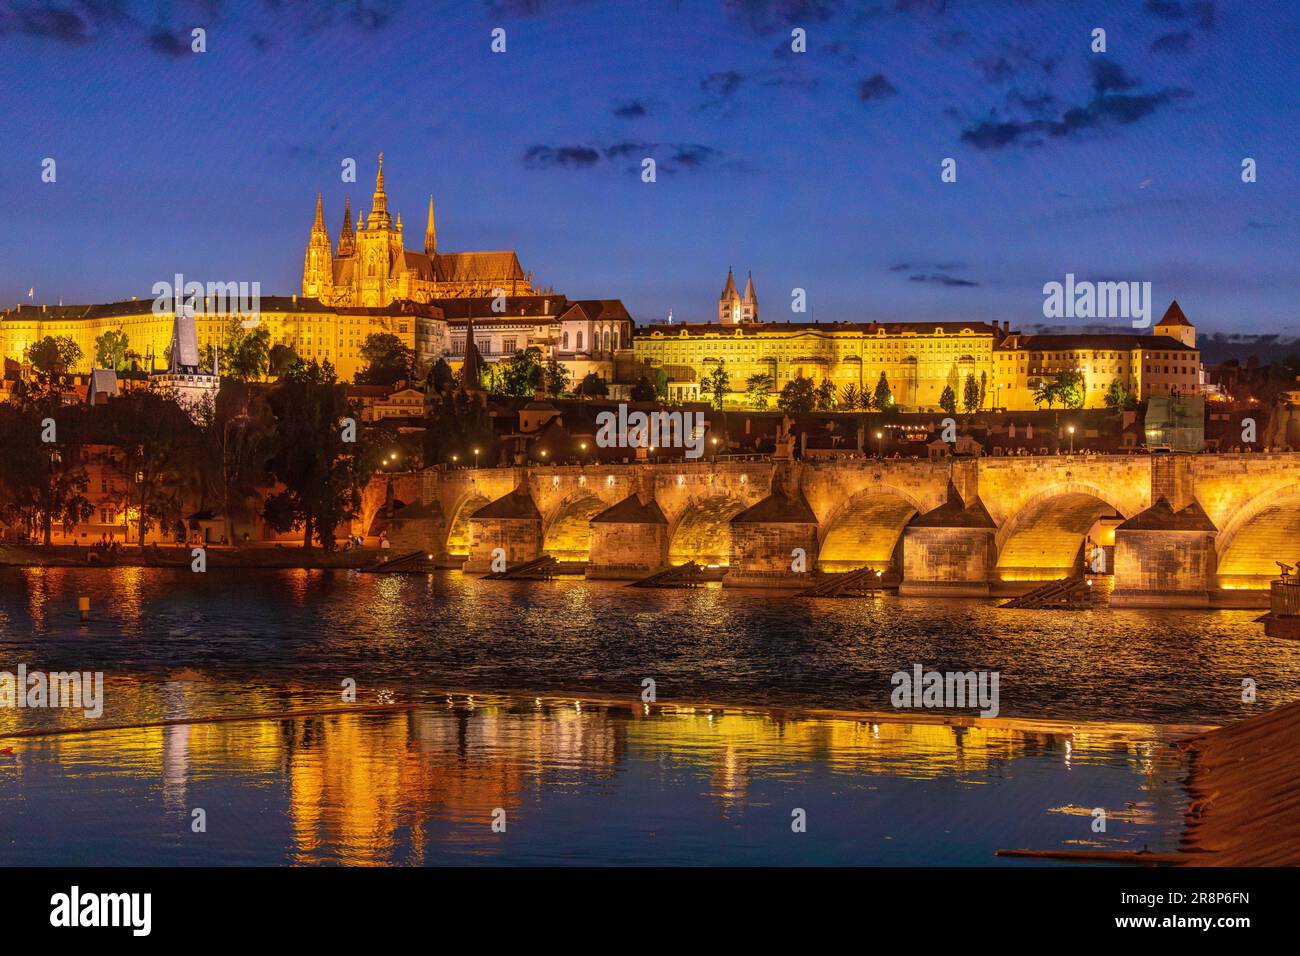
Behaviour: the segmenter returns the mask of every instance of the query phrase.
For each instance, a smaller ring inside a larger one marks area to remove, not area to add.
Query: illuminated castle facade
[[[359,216],[354,229],[348,200],[337,245],[333,246],[325,226],[322,199],[318,193],[315,215],[304,258],[302,295],[332,306],[382,308],[399,299],[422,303],[449,298],[535,295],[530,274],[524,272],[514,251],[439,253],[432,196],[429,201],[423,253],[405,249],[400,212],[394,217],[388,210],[381,153],[369,216]]]

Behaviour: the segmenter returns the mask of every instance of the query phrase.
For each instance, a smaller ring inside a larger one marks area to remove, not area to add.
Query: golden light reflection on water
[[[1152,726],[1090,724],[1071,730],[1019,728],[1014,721],[986,724],[912,723],[826,715],[804,716],[713,708],[526,699],[457,695],[441,702],[374,713],[321,713],[309,716],[188,723],[0,740],[16,750],[11,764],[0,763],[0,776],[18,788],[37,761],[53,762],[66,781],[132,777],[160,790],[163,807],[182,815],[192,794],[220,778],[240,787],[283,789],[282,813],[291,827],[290,861],[301,864],[332,862],[360,865],[426,862],[431,834],[437,834],[440,854],[454,847],[464,856],[493,856],[502,844],[483,839],[495,810],[504,809],[508,818],[539,803],[543,793],[612,792],[629,765],[652,767],[664,778],[693,780],[723,819],[743,813],[757,783],[824,773],[856,787],[875,779],[997,784],[1020,762],[1031,759],[1077,773],[1090,766],[1121,768],[1142,796],[1109,807],[1113,819],[1151,824],[1178,816],[1168,781],[1181,773],[1168,729]],[[196,688],[185,681],[118,686],[115,692],[140,698],[128,711],[160,721],[196,705]],[[243,702],[250,712],[284,707],[284,695],[263,690]],[[1042,812],[1068,815],[1092,810],[1059,803]]]

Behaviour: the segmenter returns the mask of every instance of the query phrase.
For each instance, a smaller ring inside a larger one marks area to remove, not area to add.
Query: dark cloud
[[[53,40],[74,45],[86,43],[91,39],[89,22],[78,11],[71,8],[58,6],[42,8],[13,7],[8,11],[0,10],[0,36],[9,33]]]
[[[841,0],[723,0],[723,9],[730,17],[746,27],[755,34],[766,35],[778,30],[789,30],[795,27],[807,27],[811,24],[823,23],[835,17],[846,5]]]
[[[147,42],[150,48],[159,53],[178,57],[191,53],[191,39],[188,31],[183,37],[158,26],[148,33]]]
[[[531,169],[566,168],[586,168],[596,165],[602,159],[598,150],[589,147],[577,146],[552,147],[540,145],[534,145],[526,150],[523,157],[523,165]]]
[[[728,70],[709,74],[700,81],[700,89],[713,98],[720,99],[730,98],[739,88],[744,79],[743,75],[733,70]]]
[[[1145,9],[1150,13],[1160,18],[1174,20],[1183,18],[1185,14],[1182,4],[1173,0],[1146,0]]]
[[[557,146],[535,145],[528,148],[522,156],[522,163],[527,168],[536,170],[553,169],[587,169],[603,166],[624,166],[629,170],[639,170],[643,158],[655,158],[658,172],[671,173],[706,170],[713,168],[744,172],[747,168],[743,163],[726,160],[722,152],[709,146],[693,143],[658,143],[639,141],[623,141],[602,147],[588,146]]]
[[[1179,53],[1184,52],[1189,48],[1192,35],[1190,31],[1182,31],[1165,35],[1158,38],[1152,43],[1150,49],[1154,52]]]
[[[946,287],[978,287],[979,283],[975,281],[952,276],[940,273],[929,273],[927,274],[913,274],[908,277],[910,282],[942,285]]]
[[[858,83],[857,94],[860,101],[867,102],[887,98],[896,94],[897,90],[884,75],[878,73]]]
[[[649,112],[649,105],[645,100],[636,99],[618,105],[613,108],[612,112],[614,116],[625,119],[632,119],[646,116]]]
[[[1092,61],[1092,99],[1084,105],[1068,108],[1056,118],[1030,118],[986,119],[968,127],[961,133],[961,140],[983,150],[1001,148],[1021,140],[1038,136],[1061,137],[1111,124],[1129,125],[1149,116],[1162,106],[1191,95],[1186,90],[1164,89],[1148,93],[1123,93],[1140,85],[1118,65],[1110,61]]]
[[[1093,76],[1092,87],[1099,94],[1130,89],[1136,86],[1137,82],[1128,76],[1123,68],[1118,64],[1109,60],[1092,60],[1091,67]]]

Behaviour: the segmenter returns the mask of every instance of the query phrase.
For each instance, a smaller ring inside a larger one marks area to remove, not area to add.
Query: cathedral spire
[[[387,208],[387,199],[385,189],[383,169],[383,155],[380,151],[375,190],[372,199],[372,207],[368,223],[368,229],[387,228],[391,221]]]
[[[350,197],[346,197],[345,202],[345,211],[338,244],[337,253],[339,257],[352,256],[355,252],[355,234],[353,228],[350,211]]]
[[[431,194],[429,200],[427,224],[425,238],[425,251],[427,255],[432,256],[436,255],[436,231],[433,198]]]
[[[315,218],[312,229],[313,233],[317,231],[324,231],[323,210],[323,202],[322,193],[318,192],[315,214]]]

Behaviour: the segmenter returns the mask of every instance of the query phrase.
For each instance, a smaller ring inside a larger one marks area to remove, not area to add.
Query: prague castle
[[[337,248],[333,250],[324,222],[322,199],[318,193],[315,216],[304,259],[302,295],[329,305],[383,307],[398,299],[424,303],[443,298],[535,295],[530,274],[524,273],[514,251],[443,253],[438,252],[433,200],[430,196],[423,253],[405,249],[400,212],[395,218],[388,211],[383,170],[382,152],[369,216],[359,216],[354,231],[349,202],[345,207]]]

